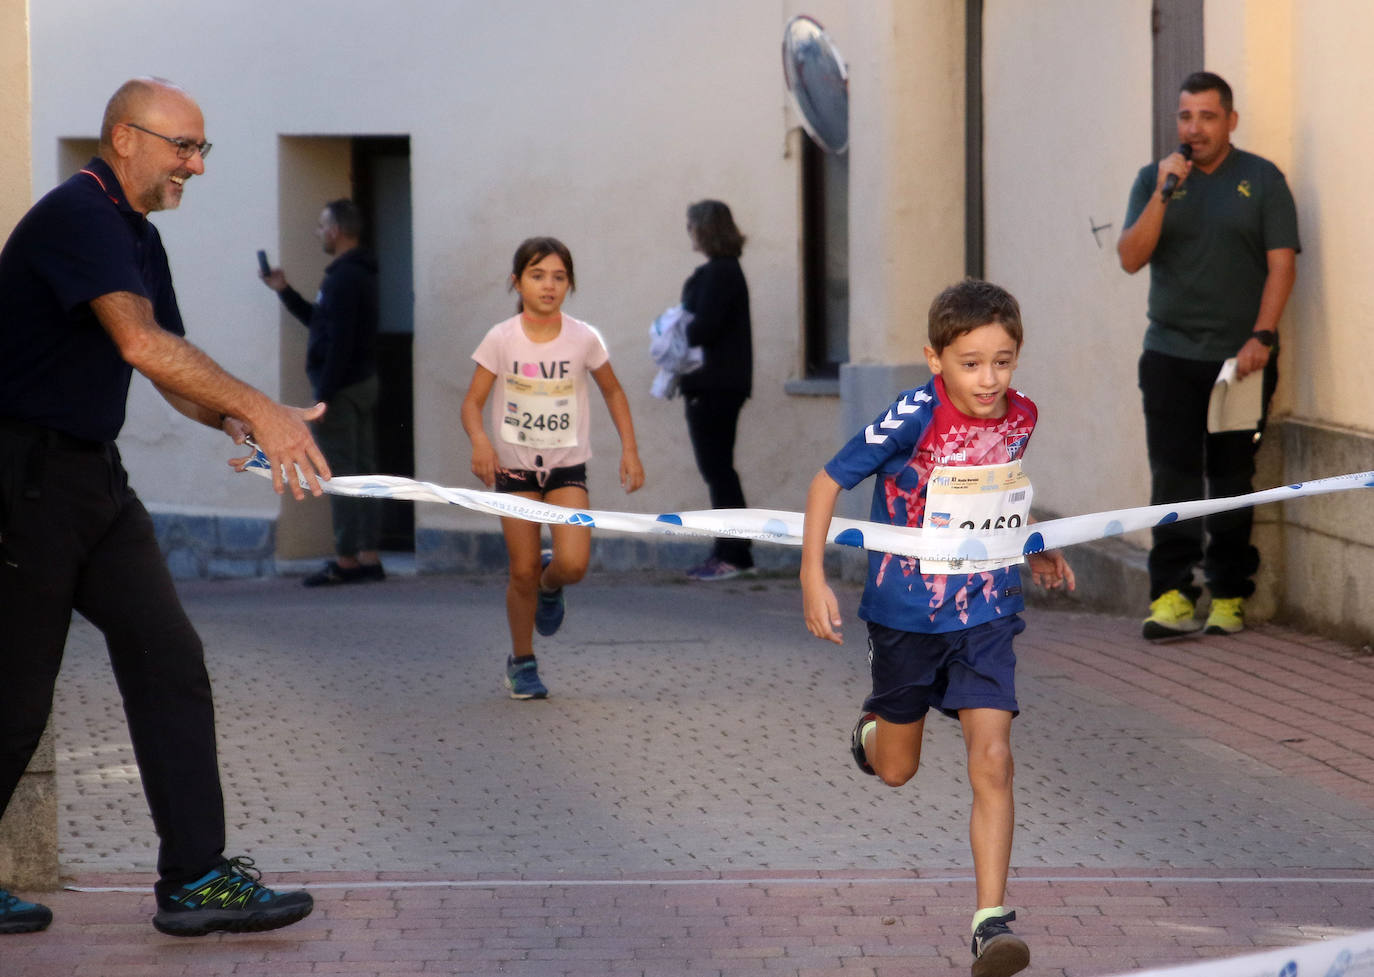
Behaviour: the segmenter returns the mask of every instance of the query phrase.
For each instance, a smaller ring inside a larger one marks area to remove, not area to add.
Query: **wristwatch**
[[[1277,336],[1274,330],[1264,329],[1260,330],[1256,330],[1252,332],[1252,338],[1256,339],[1265,346],[1271,348],[1276,344]]]

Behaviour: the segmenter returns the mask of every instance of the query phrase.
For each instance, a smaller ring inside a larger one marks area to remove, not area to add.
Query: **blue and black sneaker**
[[[541,636],[551,636],[559,630],[565,614],[563,587],[549,593],[540,586],[538,590],[538,597],[535,615],[535,628]],[[546,567],[552,562],[553,552],[546,549],[541,552],[541,569]]]
[[[1015,911],[1008,911],[1003,915],[993,916],[982,921],[974,931],[971,947],[974,958],[971,970],[972,977],[1010,977],[1029,966],[1030,956],[1027,944],[1013,933],[1007,924],[1016,918]]]
[[[0,887],[0,934],[15,934],[33,932],[45,929],[52,922],[52,913],[47,907],[40,904],[23,901]]]
[[[159,932],[175,936],[199,936],[214,932],[255,932],[271,930],[292,924],[309,915],[313,908],[313,898],[302,890],[277,892],[259,883],[260,874],[250,857],[236,857],[225,861],[201,877],[157,899],[159,907],[152,923]]]
[[[508,655],[505,682],[510,692],[510,697],[517,700],[546,699],[549,692],[539,678],[536,659],[532,656],[518,660]]]

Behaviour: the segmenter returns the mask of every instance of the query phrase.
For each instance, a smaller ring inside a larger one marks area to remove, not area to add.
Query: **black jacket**
[[[376,340],[378,328],[378,265],[375,256],[366,248],[356,247],[335,258],[327,267],[314,305],[289,286],[278,294],[288,311],[309,328],[306,368],[315,399],[328,402],[339,390],[367,379],[376,373]]]
[[[695,317],[685,330],[689,344],[703,348],[705,361],[700,368],[681,377],[680,390],[684,396],[714,390],[740,391],[747,397],[752,390],[752,346],[748,286],[737,258],[715,257],[697,268],[683,286],[681,304]]]

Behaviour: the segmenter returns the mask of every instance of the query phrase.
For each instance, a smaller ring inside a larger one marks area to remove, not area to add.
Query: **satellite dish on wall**
[[[799,15],[789,20],[784,29],[782,52],[785,79],[809,135],[820,147],[837,154],[845,153],[848,145],[848,100],[846,67],[839,51],[818,22],[809,16]]]

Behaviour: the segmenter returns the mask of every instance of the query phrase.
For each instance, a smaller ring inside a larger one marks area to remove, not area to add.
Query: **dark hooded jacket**
[[[362,247],[354,247],[329,263],[314,304],[310,303],[289,286],[278,294],[288,311],[309,328],[306,361],[306,370],[316,400],[329,402],[339,390],[367,379],[375,374],[378,324],[378,263],[372,252]]]

